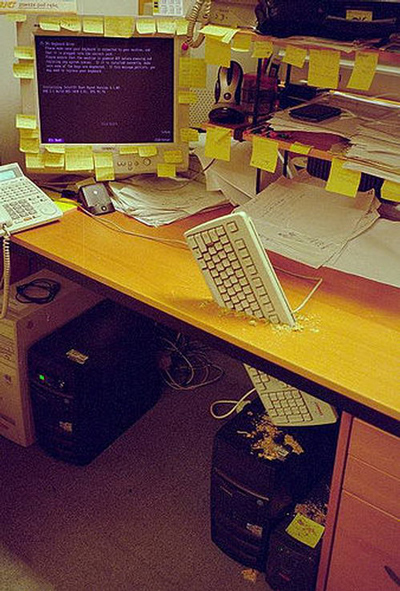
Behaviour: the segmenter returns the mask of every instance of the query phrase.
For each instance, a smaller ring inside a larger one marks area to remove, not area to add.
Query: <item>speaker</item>
[[[96,183],[82,186],[79,192],[79,200],[84,208],[90,213],[94,215],[99,215],[109,213],[114,211],[114,207],[112,203],[106,187],[103,183]]]
[[[229,69],[221,66],[218,71],[217,80],[215,86],[215,104],[209,115],[210,122],[221,123],[231,123],[236,124],[241,123],[245,120],[245,115],[241,109],[240,104],[241,91],[243,78],[243,70],[239,63],[231,60]]]

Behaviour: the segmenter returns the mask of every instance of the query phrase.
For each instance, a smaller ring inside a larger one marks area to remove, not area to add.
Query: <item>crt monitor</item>
[[[180,104],[178,98],[178,76],[182,39],[174,35],[140,35],[133,32],[131,37],[110,37],[63,30],[51,32],[41,29],[38,17],[32,16],[18,26],[18,46],[32,45],[34,53],[34,79],[21,81],[22,105],[23,113],[36,115],[39,146],[39,157],[26,157],[27,170],[33,173],[70,174],[94,174],[89,165],[83,170],[71,170],[71,159],[66,156],[80,146],[93,151],[94,163],[101,161],[96,155],[107,152],[111,153],[116,177],[127,176],[137,173],[156,173],[158,164],[172,161],[178,170],[186,170],[188,165],[188,145],[180,141],[180,129],[188,126],[188,105]],[[68,154],[64,157],[53,155],[64,151]]]

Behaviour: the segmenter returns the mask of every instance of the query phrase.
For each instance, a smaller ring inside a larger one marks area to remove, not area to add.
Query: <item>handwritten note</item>
[[[146,18],[142,18],[137,20],[136,25],[136,29],[139,34],[154,34],[156,31],[156,23],[155,19]]]
[[[205,43],[205,60],[208,64],[221,66],[230,68],[231,56],[231,48],[229,44],[223,43],[218,37],[214,37],[207,35]]]
[[[303,154],[307,154],[311,151],[312,147],[298,142],[294,142],[290,147],[290,151],[297,153]]]
[[[39,139],[37,138],[28,138],[20,137],[20,144],[19,148],[21,152],[28,153],[39,153]]]
[[[198,141],[199,139],[199,132],[197,129],[191,128],[181,128],[180,131],[180,138],[182,142]]]
[[[32,60],[34,59],[34,51],[33,46],[17,46],[15,47],[14,48],[14,56],[15,58],[25,60],[23,59]]]
[[[178,96],[178,103],[181,104],[194,104],[196,103],[198,99],[197,94],[193,91],[179,91]]]
[[[44,154],[44,163],[45,167],[61,169],[64,169],[65,163],[65,156],[63,153],[59,153],[47,152],[47,150]]]
[[[207,65],[204,59],[199,58],[181,57],[179,63],[179,85],[183,87],[188,87],[201,88],[206,86]]]
[[[177,164],[182,163],[183,159],[182,151],[180,150],[169,150],[164,152],[164,162],[166,163],[173,164]]]
[[[335,157],[332,161],[330,173],[325,188],[328,191],[338,193],[354,198],[357,192],[361,177],[361,172],[356,171],[344,168],[346,161]]]
[[[138,146],[132,145],[124,145],[119,148],[119,153],[122,154],[137,154],[139,150]]]
[[[25,61],[20,62],[13,64],[13,73],[15,78],[22,79],[34,79],[34,67],[33,62]]]
[[[284,57],[283,58],[283,62],[297,67],[302,68],[304,65],[305,60],[307,56],[307,49],[291,45],[288,45],[286,48]]]
[[[65,153],[65,170],[68,171],[93,170],[93,156],[91,147],[83,146],[66,146]]]
[[[176,35],[180,36],[188,34],[187,33],[188,21],[185,19],[178,19],[175,21],[176,29]]]
[[[40,17],[39,20],[39,26],[42,30],[49,31],[53,31],[57,32],[61,30],[60,19],[59,17],[53,17],[48,16],[44,17]]]
[[[45,167],[45,164],[44,153],[40,152],[38,154],[28,153],[25,154],[25,162],[27,169],[41,169]]]
[[[105,16],[104,19],[104,32],[105,36],[110,37],[118,37],[127,38],[133,36],[134,23],[134,19],[131,17],[113,17]]]
[[[273,43],[269,41],[255,41],[253,46],[253,50],[252,57],[255,58],[269,58],[272,54],[274,50],[273,45]]]
[[[61,16],[60,24],[61,28],[71,31],[76,32],[80,32],[82,28],[82,23],[80,18],[76,16],[63,16],[62,18]]]
[[[336,50],[324,50],[310,49],[309,60],[308,85],[323,88],[337,88],[339,80],[340,58],[340,52]]]
[[[158,150],[156,146],[148,145],[146,146],[139,146],[138,148],[138,152],[140,157],[149,157],[156,156],[158,152]]]
[[[355,59],[354,67],[347,86],[349,88],[362,90],[366,91],[369,90],[374,78],[378,61],[378,53],[358,52],[357,51]]]
[[[157,165],[157,176],[160,177],[172,178],[176,177],[176,168],[175,164],[167,163],[160,163],[158,164]]]
[[[229,128],[215,127],[208,128],[206,133],[205,152],[205,157],[213,158],[226,161],[230,161],[231,147],[231,140],[232,132]]]
[[[36,117],[35,115],[23,114],[17,114],[16,117],[16,127],[19,129],[28,129],[33,130],[37,128],[37,122]]]
[[[157,30],[159,33],[166,34],[175,34],[176,29],[176,25],[174,19],[157,19]]]
[[[313,548],[315,548],[324,533],[325,527],[322,525],[317,523],[298,512],[294,518],[286,529],[286,531],[290,536],[307,545]]]
[[[392,182],[394,181],[385,180],[382,186],[381,191],[381,196],[387,200],[396,202],[400,202],[400,183]]]
[[[247,35],[243,33],[239,33],[234,36],[232,43],[232,49],[236,51],[241,51],[246,52],[250,50],[252,39],[250,35]]]
[[[278,142],[270,139],[254,136],[252,144],[252,152],[250,165],[268,172],[275,172],[278,159]]]
[[[93,153],[95,172],[96,180],[101,181],[105,181],[114,180],[115,176],[113,156],[111,152],[101,152],[97,153]]]
[[[83,17],[83,32],[87,33],[102,34],[104,33],[104,21],[103,17]]]

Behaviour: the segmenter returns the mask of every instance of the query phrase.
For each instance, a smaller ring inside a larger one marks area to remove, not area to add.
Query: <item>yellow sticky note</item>
[[[230,67],[231,57],[231,48],[229,44],[224,43],[217,37],[207,36],[205,42],[205,61],[209,64],[221,66],[226,67]]]
[[[160,163],[158,164],[157,165],[157,176],[160,177],[174,178],[176,175],[176,168],[175,164],[165,163]]]
[[[25,138],[29,139],[38,138],[39,136],[39,130],[37,129],[28,129],[20,128],[19,131],[20,138]]]
[[[45,167],[44,160],[44,153],[40,152],[38,154],[28,153],[25,154],[25,163],[27,168],[30,169],[41,169]]]
[[[14,49],[14,56],[15,58],[25,60],[23,59],[32,60],[34,59],[34,50],[33,46],[15,46]]]
[[[80,18],[76,16],[66,16],[68,15],[61,17],[60,21],[60,25],[62,29],[63,28],[67,30],[76,32],[80,32],[82,28],[82,23]]]
[[[311,151],[312,147],[312,146],[305,145],[298,142],[294,142],[290,147],[290,151],[297,153],[303,154],[307,154]]]
[[[203,34],[207,36],[219,37],[221,38],[228,34],[232,31],[232,27],[227,27],[209,24],[203,27],[200,32]]]
[[[39,142],[38,138],[26,138],[20,137],[20,144],[19,148],[21,152],[28,153],[39,153]]]
[[[230,43],[236,34],[239,30],[240,29],[235,28],[233,29],[231,29],[227,32],[225,34],[221,39],[223,43]]]
[[[252,57],[257,58],[269,58],[272,54],[274,50],[273,45],[273,43],[269,41],[255,41],[253,46],[253,50]]]
[[[113,156],[111,152],[102,152],[98,153],[93,153],[96,180],[103,181],[114,180],[115,176]]]
[[[337,88],[339,80],[340,58],[340,51],[334,50],[326,50],[310,49],[309,56],[308,85],[323,88]]]
[[[39,18],[39,26],[42,30],[49,31],[59,31],[61,30],[60,21],[60,17],[44,16]]]
[[[373,19],[373,14],[372,10],[365,10],[349,9],[347,10],[346,11],[346,20],[368,21],[372,21]]]
[[[65,152],[65,144],[60,144],[54,143],[56,144],[49,144],[45,145],[45,150],[50,153],[64,154]]]
[[[139,34],[154,34],[156,31],[156,23],[155,19],[146,18],[142,18],[137,20],[136,25],[136,29]]]
[[[148,145],[144,145],[146,146],[139,146],[138,148],[138,152],[140,157],[149,157],[156,156],[158,152],[158,150],[156,146]]]
[[[176,29],[176,35],[180,36],[188,34],[187,33],[188,21],[185,19],[178,19],[175,21]]]
[[[54,168],[64,169],[65,163],[65,156],[63,153],[59,153],[45,152],[44,155],[44,161],[45,167]]]
[[[392,182],[394,181],[385,180],[381,188],[381,197],[387,200],[396,202],[400,202],[400,183]]]
[[[206,86],[207,65],[204,59],[199,58],[181,57],[179,63],[179,85],[183,87],[190,87],[201,88]]]
[[[376,69],[378,62],[378,53],[358,52],[356,54],[353,70],[347,85],[348,88],[357,89],[367,91],[370,87],[374,78]]]
[[[298,512],[286,529],[286,531],[290,536],[307,545],[315,549],[323,534],[325,529],[323,525],[317,523]]]
[[[346,161],[335,157],[332,161],[330,173],[325,188],[327,191],[339,193],[354,198],[357,192],[361,177],[361,172],[343,168]]]
[[[36,117],[35,115],[21,114],[17,114],[16,117],[16,127],[19,129],[28,129],[33,130],[37,128],[37,122]]]
[[[104,21],[103,17],[83,17],[83,32],[87,33],[102,34],[104,33]]]
[[[131,17],[113,17],[106,16],[104,19],[104,35],[108,37],[122,37],[127,38],[133,36],[134,24],[134,19]]]
[[[176,30],[176,25],[174,20],[172,19],[157,19],[157,31],[160,33],[165,34],[169,34],[174,35]]]
[[[275,172],[278,159],[278,142],[275,141],[268,138],[264,138],[255,136],[252,143],[252,152],[250,165],[269,172]]]
[[[194,104],[196,103],[198,99],[197,94],[193,91],[180,91],[178,94],[178,100],[179,104]]]
[[[205,152],[205,157],[220,159],[218,160],[230,161],[231,147],[231,140],[232,132],[229,128],[215,127],[208,128],[206,133]]]
[[[15,13],[10,13],[6,14],[6,19],[13,22],[25,22],[27,19],[27,14]]]
[[[91,147],[83,146],[66,146],[65,151],[65,171],[93,170],[93,156]]]
[[[132,145],[124,145],[119,148],[119,153],[122,154],[133,154],[138,153],[138,146]]]
[[[199,132],[197,129],[191,128],[181,128],[180,131],[180,138],[182,142],[198,141],[199,139]]]
[[[250,35],[247,35],[243,33],[239,33],[234,36],[232,43],[232,49],[236,51],[249,51],[251,46],[252,39]]]
[[[174,164],[178,164],[182,162],[183,160],[182,150],[169,150],[164,152],[164,161],[165,163]]]
[[[34,79],[34,67],[33,62],[27,61],[23,61],[21,62],[13,64],[13,73],[15,78],[24,79]]]
[[[77,208],[77,203],[73,203],[72,201],[64,201],[60,199],[53,199],[53,200],[59,208],[61,211],[65,212]]]
[[[305,60],[307,56],[307,49],[291,45],[288,45],[286,48],[284,57],[283,58],[283,62],[301,68],[303,67]]]

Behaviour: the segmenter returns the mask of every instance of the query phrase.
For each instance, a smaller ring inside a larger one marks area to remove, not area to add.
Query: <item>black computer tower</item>
[[[287,530],[293,520],[299,515],[305,516],[308,520],[314,521],[320,525],[325,526],[327,514],[330,489],[328,483],[330,479],[326,477],[320,482],[315,487],[300,504],[296,505],[292,513],[279,523],[272,531],[268,545],[265,577],[268,584],[275,591],[314,591],[317,578],[322,541],[322,536],[314,546],[315,540],[310,540],[307,535],[303,540],[301,536],[293,537]],[[302,526],[308,528],[308,521]]]
[[[214,543],[230,557],[247,566],[264,571],[269,538],[272,530],[325,473],[332,470],[337,437],[337,424],[303,428],[276,428],[276,436],[278,445],[282,443],[283,456],[278,459],[267,459],[258,451],[254,449],[254,444],[258,440],[257,425],[267,418],[261,402],[257,399],[222,427],[217,433],[214,440],[211,477],[211,536]],[[285,433],[301,445],[302,453],[293,453],[284,442]]]
[[[160,393],[160,381],[157,365],[153,323],[127,309],[108,300],[105,300],[31,347],[28,357],[30,389],[35,426],[38,442],[50,455],[75,464],[87,464],[156,403]]]

